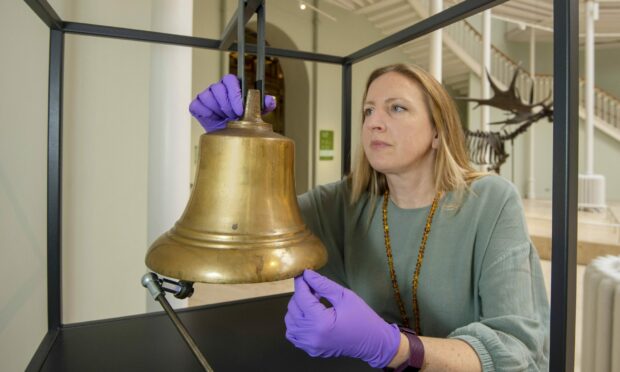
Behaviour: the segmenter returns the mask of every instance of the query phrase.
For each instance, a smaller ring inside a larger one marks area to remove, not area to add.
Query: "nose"
[[[365,120],[365,124],[369,130],[376,131],[382,131],[386,129],[386,118],[381,110],[377,110],[371,114],[373,115],[368,116]]]

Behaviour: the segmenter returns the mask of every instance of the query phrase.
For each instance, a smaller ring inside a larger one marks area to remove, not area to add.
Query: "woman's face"
[[[364,150],[370,164],[375,170],[385,174],[403,174],[424,169],[432,169],[434,158],[433,149],[436,145],[437,140],[433,141],[436,133],[425,104],[423,94],[417,83],[396,72],[388,72],[375,79],[369,87],[363,108],[364,118],[362,133],[362,141]]]

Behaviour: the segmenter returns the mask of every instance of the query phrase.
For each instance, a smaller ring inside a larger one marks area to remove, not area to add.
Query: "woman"
[[[327,246],[329,256],[328,265],[318,273],[307,271],[295,280],[295,293],[291,299],[285,319],[288,340],[314,357],[346,356],[360,358],[374,367],[434,371],[503,371],[546,370],[548,361],[548,304],[538,256],[529,238],[519,197],[513,186],[502,178],[476,172],[468,163],[460,121],[453,102],[443,87],[426,72],[415,66],[397,64],[375,70],[369,77],[364,95],[361,149],[352,173],[342,181],[319,187],[298,198],[305,221]],[[233,119],[226,111],[240,114],[240,110],[229,110],[239,95],[235,93],[217,96],[224,90],[220,87],[200,94],[189,109],[208,131],[209,123]],[[227,92],[236,92],[236,78],[225,78],[221,84]],[[328,307],[320,302],[321,297],[332,303]]]

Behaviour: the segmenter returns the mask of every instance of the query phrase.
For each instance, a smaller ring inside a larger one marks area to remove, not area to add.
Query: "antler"
[[[537,103],[532,103],[533,99],[533,85],[530,94],[529,104],[525,104],[521,98],[516,86],[516,82],[521,69],[517,68],[512,78],[508,89],[504,91],[499,88],[487,70],[485,70],[487,77],[494,94],[490,99],[480,99],[465,97],[455,97],[455,99],[477,103],[476,107],[483,105],[491,106],[510,113],[513,116],[505,120],[493,122],[489,124],[502,124],[506,125],[515,124],[531,121],[534,116],[539,116],[537,112],[533,108],[542,107],[546,113],[551,106],[545,104],[550,97],[548,97]],[[539,120],[543,117],[538,117],[535,121]]]
[[[494,94],[491,99],[479,99],[464,97],[458,97],[454,99],[478,103],[475,107],[482,105],[488,105],[508,112],[507,114],[512,116],[503,121],[493,122],[489,124],[521,124],[511,132],[502,127],[499,131],[472,131],[465,129],[467,144],[471,161],[476,164],[485,165],[489,171],[499,172],[501,166],[509,156],[505,149],[505,142],[514,138],[525,131],[534,123],[546,117],[551,123],[553,119],[553,112],[552,103],[546,103],[552,95],[537,103],[533,103],[534,93],[534,85],[530,88],[529,105],[523,102],[516,87],[516,82],[521,69],[517,67],[507,90],[501,90],[488,72],[486,74]]]

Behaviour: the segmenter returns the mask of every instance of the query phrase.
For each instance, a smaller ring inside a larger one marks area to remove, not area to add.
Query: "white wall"
[[[211,84],[221,78],[223,67],[221,67],[220,59],[223,59],[223,54],[217,51],[205,49],[192,48],[192,98]],[[225,26],[227,19],[221,19],[220,1],[195,1],[193,12],[193,36],[214,39],[219,39],[220,32]],[[205,132],[196,120],[192,119],[191,124],[192,151],[191,178],[194,181],[197,162],[199,137]]]
[[[147,189],[149,109],[150,46],[146,43],[73,35],[66,35],[66,46],[64,119],[63,194],[63,322],[70,323],[145,312],[146,297],[139,279],[145,270],[143,262],[147,246]],[[108,2],[103,7],[98,0],[81,0],[73,3],[71,17],[78,20],[85,19],[95,23],[106,24],[111,21],[132,23],[137,27],[150,28],[151,2],[146,0],[127,2],[122,1]]]
[[[341,171],[342,135],[341,130],[342,68],[337,65],[319,64],[318,75],[317,95],[318,99],[317,110],[316,155],[317,177],[316,184],[322,184],[340,179]],[[357,51],[385,37],[362,17],[357,16],[325,2],[320,2],[323,9],[337,18],[337,23],[325,18],[319,17],[320,22],[318,32],[319,40],[318,51],[325,54],[344,56]],[[367,78],[374,69],[386,65],[406,61],[405,55],[394,48],[352,66],[352,85],[351,108],[352,113],[351,134],[351,152],[352,166],[359,143],[360,133],[362,120],[361,116],[362,98]],[[320,129],[329,129],[334,130],[334,160],[324,161],[319,160],[318,147],[318,138]]]
[[[0,284],[0,371],[15,371],[24,370],[47,330],[46,233],[47,115],[47,86],[49,30],[23,1],[1,1],[0,6],[0,49],[2,53],[0,75],[0,166]]]
[[[186,109],[191,99],[192,51],[189,47],[157,44],[150,44],[150,94],[149,107],[148,154],[147,242],[149,246],[160,236],[169,230],[183,213],[190,195],[191,121]],[[193,5],[192,1],[178,2],[172,3],[165,0],[151,1],[151,25],[162,32],[184,35],[192,35],[192,25]],[[161,311],[161,305],[145,292],[147,310],[152,311]],[[179,300],[170,295],[168,300],[174,308],[187,307],[187,299]]]
[[[63,163],[63,299],[63,323],[71,323],[145,312],[147,296],[140,283],[147,244],[147,186],[151,44],[67,34],[65,45]],[[0,3],[0,46],[2,53],[0,117],[0,269],[3,285],[0,291],[0,371],[24,370],[47,330],[46,255],[46,223],[47,95],[49,30],[24,2],[10,1]],[[97,0],[59,1],[52,3],[65,19],[144,29],[151,29],[151,2],[146,0],[129,2],[101,2]]]
[[[63,216],[63,322],[68,323],[142,313],[148,308],[160,310],[139,283],[144,270],[144,257],[149,244],[158,235],[169,228],[180,215],[187,200],[190,171],[171,163],[171,135],[162,140],[161,133],[179,124],[179,132],[186,131],[189,142],[189,115],[178,115],[186,112],[190,97],[189,76],[186,88],[172,89],[173,84],[179,85],[184,78],[175,69],[191,70],[190,56],[183,57],[184,48],[115,39],[68,35],[66,45],[64,121]],[[177,28],[161,17],[151,18],[165,10],[165,2],[135,1],[129,3],[121,1],[102,3],[97,0],[73,2],[66,18],[100,24],[110,24],[147,30],[156,27],[158,31],[183,33],[184,27],[191,33],[191,24]],[[176,189],[173,183],[165,185],[158,170],[166,164],[176,169],[175,175],[184,174]],[[186,148],[187,154],[173,159],[189,163],[190,148]],[[149,202],[148,196],[160,192],[159,196]],[[161,216],[163,209],[175,215]],[[176,197],[173,189],[181,190],[180,197]],[[179,118],[177,123],[171,123],[171,117]],[[167,203],[165,209],[157,199]],[[191,1],[184,4],[191,10]],[[177,17],[168,11],[167,17]],[[172,93],[174,99],[165,99]]]

